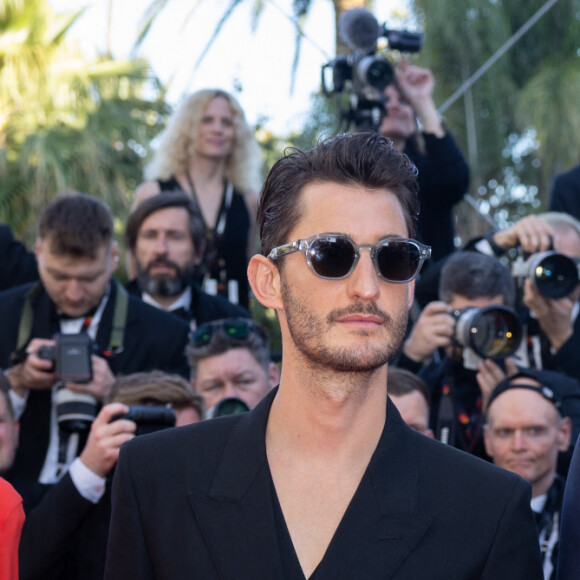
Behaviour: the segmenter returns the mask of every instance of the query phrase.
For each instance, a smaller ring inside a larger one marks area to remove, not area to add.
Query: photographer
[[[235,399],[252,410],[279,381],[279,370],[270,358],[269,342],[266,332],[261,326],[249,319],[239,318],[229,318],[204,324],[191,334],[186,352],[191,370],[191,383],[202,398],[209,417],[213,416],[221,402],[228,399]]]
[[[145,427],[150,432],[164,427],[160,423],[138,425],[132,420],[118,416],[130,413],[131,409],[151,408],[151,420],[157,420],[155,410],[173,410],[176,424],[183,425],[199,421],[200,401],[184,377],[153,371],[124,376],[116,381],[112,388],[111,403],[105,405],[92,424],[86,445],[80,456],[74,461],[69,470],[57,484],[50,486],[37,485],[33,492],[42,499],[35,499],[35,505],[26,504],[27,514],[20,547],[21,580],[101,580],[103,576],[110,511],[110,483],[121,445]]]
[[[430,70],[410,65],[403,59],[400,67],[395,70],[395,80],[385,88],[386,114],[383,118],[379,130],[382,135],[391,138],[395,147],[409,156],[418,169],[419,192],[421,208],[419,219],[419,238],[432,247],[432,258],[435,262],[454,251],[454,230],[452,209],[463,197],[469,188],[469,168],[460,150],[439,116],[432,97],[435,80]],[[418,129],[417,120],[421,126],[421,133]]]
[[[517,370],[514,361],[508,358],[504,360],[505,368],[491,358],[478,360],[476,364],[465,365],[470,350],[456,341],[457,313],[469,306],[478,309],[492,306],[513,307],[515,300],[515,283],[508,269],[495,258],[471,252],[459,252],[449,256],[441,273],[439,292],[440,300],[431,303],[421,312],[404,344],[397,366],[415,372],[427,382],[432,395],[430,426],[438,439],[445,439],[448,443],[481,457],[486,457],[482,436],[483,418],[487,398],[493,389],[505,376]]]
[[[39,218],[35,249],[41,282],[13,288],[0,294],[0,365],[5,371],[11,386],[10,396],[20,423],[20,444],[7,478],[54,483],[61,477],[74,458],[82,451],[90,423],[109,394],[116,374],[158,369],[187,374],[187,365],[183,351],[187,338],[188,324],[129,296],[112,277],[118,265],[118,249],[113,237],[113,217],[108,207],[98,199],[84,194],[73,193],[58,196],[43,209]],[[71,403],[81,416],[70,420]],[[55,352],[47,355],[45,347],[55,347]],[[72,339],[74,344],[64,347]]]
[[[522,299],[529,312],[526,318],[526,331],[529,345],[524,354],[526,358],[522,366],[559,371],[580,380],[580,359],[578,355],[580,344],[580,322],[578,318],[580,291],[580,285],[572,283],[572,290],[564,297],[552,298],[543,294],[534,280],[534,276],[528,276],[523,279]],[[577,262],[580,257],[580,222],[568,214],[556,212],[550,212],[542,214],[526,216],[505,230],[492,233],[482,239],[475,240],[469,244],[471,248],[483,253],[500,256],[512,248],[519,248],[532,259],[540,252],[554,251]]]

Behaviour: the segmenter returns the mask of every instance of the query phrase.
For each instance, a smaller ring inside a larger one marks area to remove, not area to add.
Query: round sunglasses
[[[346,279],[354,270],[360,257],[360,249],[368,249],[371,253],[371,257],[376,273],[382,280],[393,283],[407,283],[414,279],[420,271],[424,261],[431,257],[431,248],[414,240],[397,237],[386,237],[373,246],[368,244],[357,244],[348,236],[343,234],[323,233],[276,247],[269,253],[268,258],[274,260],[291,253],[299,251],[305,255],[309,268],[320,278],[332,280]]]

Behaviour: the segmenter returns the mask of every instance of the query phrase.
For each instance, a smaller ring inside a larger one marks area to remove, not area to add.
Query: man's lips
[[[377,316],[373,315],[354,314],[350,314],[345,316],[338,318],[337,322],[344,324],[356,326],[360,326],[371,327],[378,326],[383,324],[383,319]]]

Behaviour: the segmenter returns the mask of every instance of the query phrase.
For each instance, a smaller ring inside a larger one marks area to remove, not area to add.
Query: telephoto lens
[[[471,348],[479,357],[502,359],[513,355],[517,350],[521,342],[523,334],[521,323],[515,311],[505,306],[489,306],[480,309],[475,307],[468,307],[454,313],[456,320],[455,339],[461,346]]]
[[[579,282],[579,272],[578,263],[573,259],[563,254],[553,251],[548,251],[534,254],[525,262],[516,260],[512,266],[512,274],[517,277],[529,277],[542,295],[548,298],[555,299],[566,297],[575,289]]]

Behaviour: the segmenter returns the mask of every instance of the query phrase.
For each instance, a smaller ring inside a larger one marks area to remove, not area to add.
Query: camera
[[[137,425],[136,435],[147,434],[175,426],[176,422],[176,417],[175,412],[172,408],[161,406],[138,405],[129,407],[129,412],[120,414],[113,416],[110,422],[120,419],[127,419],[135,422]]]
[[[76,334],[56,334],[54,346],[42,345],[37,352],[37,356],[42,359],[52,361],[54,366],[55,378],[58,382],[90,383],[93,379],[91,357],[94,349],[92,340],[85,332]],[[98,401],[89,394],[73,391],[60,384],[57,388],[55,396],[57,422],[60,428],[69,432],[80,432],[88,430],[98,412]]]
[[[547,298],[556,299],[568,296],[576,287],[580,281],[580,270],[579,261],[554,251],[547,251],[531,255],[526,261],[521,256],[512,263],[512,276],[520,278],[530,278],[540,293]]]
[[[56,346],[42,345],[37,352],[37,356],[42,359],[52,361],[54,365],[55,378],[59,381],[68,381],[80,383],[87,383],[92,381],[92,372],[91,355],[93,351],[93,343],[89,336],[85,333],[80,333],[76,334],[57,334],[55,338]]]
[[[479,361],[484,358],[491,358],[497,360],[501,360],[513,355],[519,347],[523,336],[522,325],[515,311],[505,306],[488,306],[483,308],[467,307],[452,313],[456,321],[454,337],[454,342],[463,347],[463,366],[468,369],[477,370]]]
[[[241,399],[234,397],[229,397],[223,399],[211,408],[207,410],[205,419],[213,418],[250,411],[248,405]]]
[[[395,72],[389,60],[377,52],[377,42],[380,36],[388,41],[389,49],[404,52],[417,52],[421,49],[423,41],[423,33],[388,29],[386,25],[380,26],[373,14],[363,8],[355,8],[344,12],[339,22],[339,33],[342,40],[354,51],[350,54],[339,56],[322,66],[321,76],[322,92],[326,97],[345,91],[350,92],[350,108],[341,113],[349,125],[353,124],[356,131],[378,130],[382,119],[386,112],[384,90],[394,80]]]

